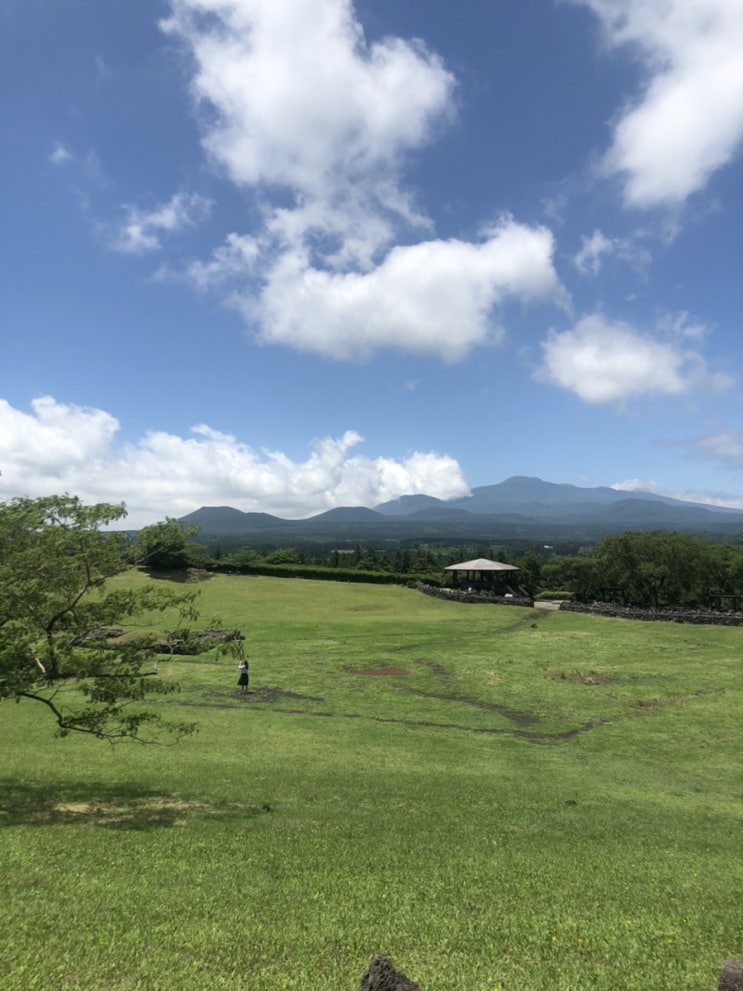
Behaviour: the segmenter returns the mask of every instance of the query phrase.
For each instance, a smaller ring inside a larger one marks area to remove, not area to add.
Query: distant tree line
[[[654,607],[699,607],[736,605],[736,598],[743,598],[743,547],[711,544],[689,535],[670,531],[632,532],[605,537],[586,555],[556,556],[539,565],[539,580],[544,587],[567,588],[578,601],[617,601],[627,605]]]
[[[739,597],[743,603],[743,547],[709,542],[688,534],[671,531],[630,532],[605,537],[594,545],[543,545],[520,541],[511,545],[431,545],[380,547],[356,545],[352,547],[305,546],[264,548],[244,547],[224,553],[217,546],[209,550],[196,542],[196,528],[184,529],[175,519],[140,530],[130,552],[134,561],[154,570],[181,569],[188,566],[228,573],[257,573],[336,580],[403,583],[418,580],[446,586],[449,582],[446,565],[476,558],[496,559],[519,567],[517,583],[533,597],[548,594],[571,597],[580,602],[615,601],[627,605],[653,607],[737,608]]]

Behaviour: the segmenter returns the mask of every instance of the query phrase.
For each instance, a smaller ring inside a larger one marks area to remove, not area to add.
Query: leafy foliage
[[[577,601],[618,600],[626,604],[645,607],[704,607],[722,598],[737,599],[743,591],[743,548],[709,543],[686,534],[669,531],[631,532],[604,537],[588,555],[555,555],[542,565],[541,576],[544,587],[571,589]]]
[[[78,498],[66,495],[35,499],[18,499],[0,506],[0,699],[32,699],[44,705],[55,717],[60,736],[74,730],[112,741],[122,738],[153,739],[161,728],[183,733],[193,728],[187,724],[168,724],[155,711],[141,706],[149,696],[169,694],[178,686],[157,676],[150,649],[153,637],[145,635],[121,642],[92,637],[91,632],[120,624],[141,613],[177,608],[181,621],[196,618],[194,593],[178,593],[155,587],[106,591],[106,580],[122,570],[123,537],[102,530],[125,515],[124,505],[83,505]]]
[[[606,583],[620,588],[624,600],[631,604],[647,606],[680,606],[705,604],[710,595],[732,587],[730,580],[733,576],[730,567],[723,568],[722,548],[709,545],[689,535],[665,531],[642,533],[628,533],[604,538],[596,547],[596,561]]]
[[[199,526],[184,527],[176,518],[166,517],[165,521],[145,527],[139,531],[132,549],[132,557],[138,563],[154,571],[183,570],[188,567],[191,561],[187,541],[198,533]]]

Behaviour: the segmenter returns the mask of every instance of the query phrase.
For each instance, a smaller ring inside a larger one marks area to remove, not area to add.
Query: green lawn
[[[235,661],[212,656],[160,661],[160,670],[180,681],[182,692],[158,703],[179,717],[198,720],[199,732],[174,747],[110,746],[87,738],[57,739],[45,712],[31,701],[0,706],[0,976],[4,990],[164,991],[186,989],[354,991],[372,956],[382,952],[427,991],[713,991],[723,958],[743,955],[740,629],[642,623],[565,613],[443,602],[410,589],[220,575],[200,583],[204,626],[214,617],[245,632],[251,664],[251,695],[237,695]],[[151,580],[133,572],[121,581]]]

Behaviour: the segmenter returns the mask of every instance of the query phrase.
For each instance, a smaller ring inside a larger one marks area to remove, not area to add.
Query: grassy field
[[[110,746],[85,738],[58,740],[43,710],[32,702],[0,706],[0,983],[5,991],[162,991],[185,989],[354,991],[372,955],[385,954],[426,991],[714,991],[722,959],[743,954],[741,630],[632,622],[555,612],[443,602],[404,588],[219,576],[200,583],[203,614],[244,630],[251,663],[251,694],[237,694],[235,661],[208,656],[160,661],[160,669],[181,682],[183,692],[159,703],[178,716],[198,720],[200,732],[174,747]]]

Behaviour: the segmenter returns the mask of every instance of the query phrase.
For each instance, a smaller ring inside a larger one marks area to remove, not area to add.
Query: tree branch
[[[98,739],[107,741],[112,745],[120,740],[130,739],[141,744],[154,745],[166,745],[162,740],[146,739],[138,735],[137,729],[141,723],[153,719],[161,728],[174,731],[179,736],[191,733],[196,729],[195,724],[163,724],[157,716],[152,717],[148,714],[142,714],[138,717],[130,718],[129,728],[125,725],[117,731],[104,730],[94,724],[87,725],[82,721],[83,717],[66,716],[50,699],[36,693],[25,691],[15,692],[15,698],[25,698],[42,703],[51,711],[62,733],[75,732],[91,735]],[[93,718],[101,719],[101,713],[94,713]],[[106,720],[113,712],[104,715]],[[119,715],[120,707],[114,712]]]
[[[47,677],[47,671],[40,659],[32,648],[30,648],[29,651],[32,660],[34,664],[40,673],[45,677]]]

